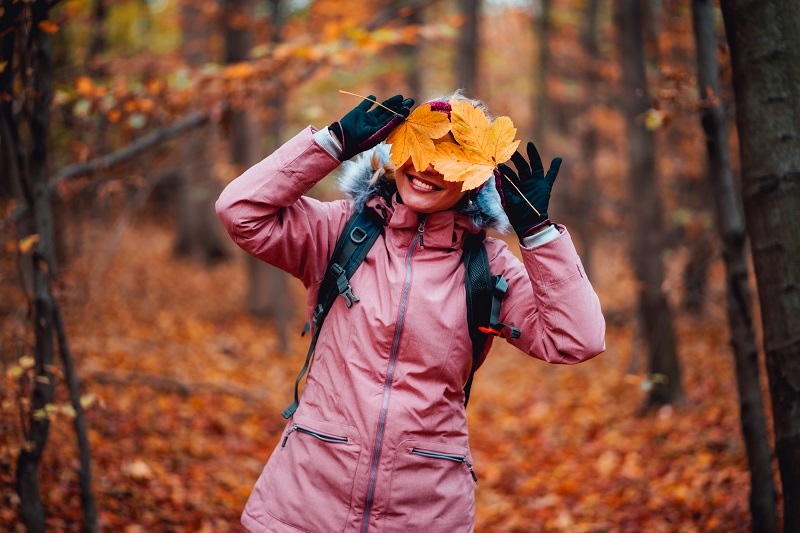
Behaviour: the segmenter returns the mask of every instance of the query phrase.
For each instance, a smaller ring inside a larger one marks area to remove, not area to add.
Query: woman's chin
[[[436,203],[433,198],[427,198],[428,195],[422,195],[412,192],[412,193],[401,196],[404,204],[407,207],[412,210],[421,213],[431,213],[437,211]],[[429,195],[433,197],[433,194]]]

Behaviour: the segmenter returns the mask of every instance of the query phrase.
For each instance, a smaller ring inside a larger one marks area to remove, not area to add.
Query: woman
[[[565,228],[547,221],[547,206],[560,161],[556,159],[545,177],[535,146],[527,145],[532,168],[518,152],[511,157],[517,172],[502,164],[499,172],[516,182],[517,189],[502,181],[502,202],[494,179],[476,193],[461,193],[461,183],[447,182],[431,165],[420,173],[409,161],[395,170],[389,163],[384,139],[409,113],[414,101],[398,95],[369,110],[374,100],[363,103],[325,130],[306,129],[230,184],[217,201],[217,211],[234,241],[249,253],[298,277],[307,288],[310,315],[332,251],[343,226],[355,209],[375,209],[384,219],[385,229],[349,282],[361,300],[348,309],[338,298],[325,321],[299,406],[256,484],[241,519],[249,531],[372,532],[472,532],[474,521],[473,467],[469,447],[463,387],[472,366],[472,346],[467,325],[461,246],[467,234],[512,226],[521,239],[522,263],[500,239],[484,239],[492,274],[502,274],[509,284],[500,321],[520,329],[520,338],[506,339],[525,353],[552,363],[578,363],[603,352],[605,325],[597,299]],[[374,148],[346,165],[342,184],[350,199],[324,202],[301,196],[343,162],[370,148]],[[464,100],[457,92],[434,106],[445,113],[450,98]]]

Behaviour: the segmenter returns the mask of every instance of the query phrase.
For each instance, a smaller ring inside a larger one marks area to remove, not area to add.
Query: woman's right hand
[[[370,95],[368,99],[358,105],[340,120],[330,125],[329,129],[337,138],[341,144],[343,151],[339,159],[345,161],[360,153],[373,147],[385,140],[391,131],[408,117],[411,107],[415,104],[413,99],[404,99],[402,95],[396,95],[386,100],[382,104],[386,107],[376,106],[370,111],[376,101],[376,96]]]

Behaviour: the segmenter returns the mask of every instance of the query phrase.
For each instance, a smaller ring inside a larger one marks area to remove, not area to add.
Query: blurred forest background
[[[569,227],[601,301],[608,324],[606,354],[576,367],[548,366],[497,342],[474,387],[468,412],[476,474],[477,532],[800,531],[800,236],[800,105],[800,8],[795,0],[600,0],[3,0],[0,11],[0,400],[0,531],[239,531],[238,516],[284,425],[281,415],[308,343],[298,335],[305,319],[303,286],[236,250],[214,215],[213,202],[226,184],[308,124],[323,128],[359,103],[339,89],[386,98],[398,92],[421,101],[461,87],[518,126],[518,139],[536,141],[544,158],[565,157],[550,213]],[[339,197],[331,177],[309,193],[324,200]]]

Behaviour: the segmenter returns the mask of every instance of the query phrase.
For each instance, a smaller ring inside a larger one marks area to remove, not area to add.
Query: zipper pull
[[[422,213],[418,215],[420,220],[418,228],[419,239],[420,249],[424,249],[424,230],[427,219],[427,214]]]
[[[285,436],[282,442],[281,446],[282,448],[286,446],[287,441],[290,435],[296,430],[297,430],[298,425],[293,425],[288,431]]]
[[[464,463],[468,468],[475,485],[478,485],[478,480],[477,476],[474,471],[472,463],[469,462],[465,456],[464,461]]]

